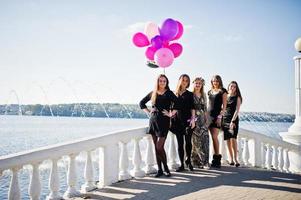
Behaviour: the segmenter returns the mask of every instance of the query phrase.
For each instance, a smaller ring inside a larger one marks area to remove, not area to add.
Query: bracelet
[[[218,119],[222,119],[222,115],[218,115]]]

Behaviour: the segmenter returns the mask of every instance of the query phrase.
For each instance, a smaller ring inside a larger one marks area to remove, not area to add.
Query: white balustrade
[[[141,157],[141,153],[139,143],[140,138],[134,138],[133,140],[134,144],[134,148],[132,160],[134,168],[132,169],[131,174],[134,177],[142,177],[146,174],[145,173],[141,168],[141,164],[142,160]]]
[[[265,157],[266,159],[266,154],[265,145],[262,141],[261,144],[261,167],[264,168],[265,168],[265,164],[266,160]]]
[[[284,170],[289,173],[290,172],[289,167],[290,169],[290,163],[289,156],[288,151],[289,153],[288,149],[284,149]]]
[[[68,187],[66,192],[64,193],[63,197],[66,199],[78,196],[79,195],[80,195],[79,191],[77,191],[76,186],[77,180],[77,176],[76,171],[77,173],[75,159],[76,159],[76,155],[74,154],[70,154],[69,157],[68,167],[67,176],[67,183]]]
[[[10,183],[8,197],[9,200],[17,200],[21,199],[20,188],[18,178],[18,172],[20,168],[19,167],[15,167],[11,169],[12,173],[11,181]]]
[[[58,158],[54,158],[53,160],[52,158],[52,164],[50,174],[49,185],[50,193],[47,197],[46,199],[49,200],[58,200],[62,199],[61,195],[59,193],[60,184],[59,179],[58,170],[57,166]]]
[[[168,157],[168,164],[170,169],[175,169],[179,166],[177,162],[176,163],[177,156],[177,152],[176,148],[175,139],[176,139],[175,134],[171,133],[169,134],[168,134],[170,138],[169,142]]]
[[[244,138],[244,142],[243,153],[243,161],[245,166],[248,166],[249,164],[249,157],[250,159],[249,151],[248,138]]]
[[[143,137],[146,139],[147,145],[146,150],[145,165],[146,163],[144,170],[146,174],[150,174],[156,172],[156,169],[154,168],[155,162],[154,150],[153,145],[153,141],[151,135],[147,134],[147,136]]]
[[[272,168],[276,170],[277,170],[278,166],[278,149],[274,144],[272,147],[273,151],[272,160]]]
[[[21,199],[21,193],[18,180],[18,173],[21,168],[16,166],[32,165],[32,171],[28,191],[29,197],[33,200],[40,199],[41,195],[41,185],[39,173],[39,164],[46,160],[51,160],[51,168],[49,178],[49,195],[45,198],[48,200],[55,200],[62,199],[60,192],[60,184],[58,170],[58,160],[64,156],[69,156],[67,179],[68,190],[64,192],[64,197],[78,196],[79,194],[75,187],[78,183],[76,165],[76,155],[80,152],[87,152],[84,173],[85,182],[81,187],[81,192],[85,193],[96,188],[91,152],[92,150],[99,149],[99,187],[109,185],[120,180],[131,178],[130,174],[135,177],[142,177],[147,173],[151,173],[155,168],[154,152],[153,143],[149,135],[145,136],[147,127],[121,131],[103,135],[85,138],[69,142],[62,143],[27,151],[0,157],[0,176],[4,170],[11,170],[12,174],[8,194],[8,200],[17,200]],[[296,162],[290,162],[292,154],[300,154],[300,146],[273,138],[251,131],[240,129],[239,136],[237,139],[238,147],[238,159],[248,166],[266,167],[270,169],[272,165],[276,170],[288,172],[300,173],[301,169],[297,168]],[[175,135],[169,134],[168,163],[171,169],[177,167],[177,154],[175,140]],[[127,145],[132,139],[134,146],[132,159],[133,167],[129,174],[129,161]],[[139,143],[142,138],[146,139],[146,151],[142,158]],[[145,162],[145,173],[141,168],[143,159]],[[243,152],[240,144],[243,139]],[[212,149],[212,143],[210,139],[210,146]],[[120,156],[119,153],[119,142],[120,144]],[[226,152],[221,149],[223,154]]]
[[[81,192],[84,193],[88,192],[96,188],[96,185],[94,183],[94,170],[92,160],[91,154],[91,150],[90,149],[87,153],[85,164],[84,173],[85,182],[81,187]]]
[[[283,148],[281,147],[277,148],[279,149],[278,162],[278,170],[282,172],[283,170],[284,163],[283,154]]]
[[[269,171],[271,169],[271,165],[272,161],[271,152],[270,144],[266,144],[266,149],[267,147],[266,154],[266,166],[265,166]]]
[[[242,161],[242,152],[241,137],[239,136],[237,136],[237,149],[238,153],[237,151],[238,160],[241,164]]]
[[[39,164],[41,163],[36,163],[32,164],[32,174],[30,179],[29,190],[28,192],[31,200],[38,200],[40,199],[41,191],[41,185],[39,173]]]
[[[131,177],[129,173],[128,166],[129,168],[129,161],[127,148],[127,144],[123,142],[120,142],[121,150],[119,162],[119,170],[120,168],[119,175],[119,180],[125,180],[130,178]]]

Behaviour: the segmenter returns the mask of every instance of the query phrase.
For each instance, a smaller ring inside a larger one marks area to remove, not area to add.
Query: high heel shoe
[[[191,172],[192,170],[193,172],[193,167],[190,161],[186,160],[185,163]]]
[[[235,166],[238,167],[241,165],[238,163],[236,163]]]
[[[153,176],[157,178],[162,176],[163,175],[163,171],[162,170],[158,170],[155,176]]]
[[[180,172],[184,171],[184,166],[182,165],[176,169],[176,172]]]

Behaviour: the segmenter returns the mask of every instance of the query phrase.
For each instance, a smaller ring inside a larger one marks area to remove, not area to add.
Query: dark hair
[[[169,85],[169,81],[166,75],[162,74],[160,74],[157,78],[157,79],[154,90],[153,90],[151,98],[152,103],[155,104],[155,103],[157,96],[157,92],[159,88],[159,79],[163,77],[164,78],[166,79],[166,85],[165,89],[168,90],[170,90]]]
[[[188,84],[186,88],[185,89],[189,88],[190,84],[190,77],[186,74],[182,74],[179,78],[177,87],[175,93],[176,91],[176,95],[178,95],[180,90],[182,89],[181,86],[182,83],[184,78],[187,78],[188,80]]]
[[[236,94],[235,94],[238,98],[239,96],[241,100],[241,104],[243,100],[241,94],[238,84],[236,81],[231,81],[228,86],[228,92],[231,84],[235,84],[236,86]]]

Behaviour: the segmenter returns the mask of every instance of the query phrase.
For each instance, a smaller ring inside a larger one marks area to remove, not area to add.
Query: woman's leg
[[[186,164],[191,164],[191,158],[192,144],[191,137],[192,139],[192,134],[186,134],[185,137],[185,142],[186,158]]]
[[[228,151],[230,156],[230,161],[228,162],[233,163],[234,162],[233,159],[233,151],[232,138],[230,139],[228,139],[227,142]]]
[[[160,156],[157,148],[158,138],[155,134],[152,134],[152,138],[154,143],[155,149],[157,163],[158,169],[159,172],[161,170],[162,172],[162,168]]]
[[[234,154],[234,159],[236,163],[240,163],[238,161],[238,156],[237,158],[238,153],[237,144],[237,140],[235,138],[231,138],[232,146]]]
[[[157,148],[160,159],[163,164],[164,168],[165,171],[168,172],[169,172],[169,169],[168,168],[166,155],[164,147],[166,139],[166,137],[158,137],[157,144]]]
[[[180,168],[181,167],[184,167],[184,138],[183,134],[179,133],[176,134],[176,135],[178,146],[178,153],[181,164]]]
[[[209,129],[212,137],[214,152],[215,155],[218,155],[219,153],[219,144],[218,137],[219,129],[217,128],[211,128]]]

